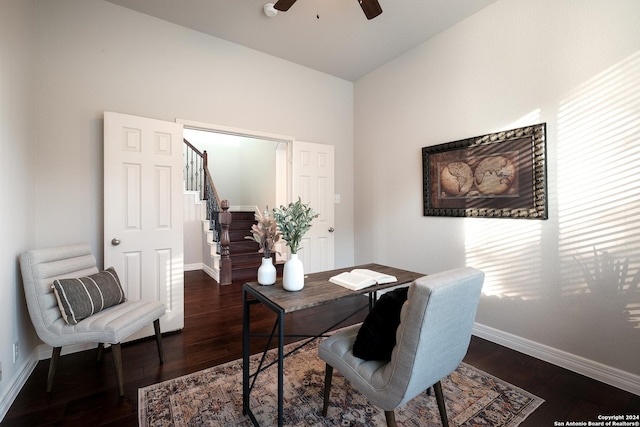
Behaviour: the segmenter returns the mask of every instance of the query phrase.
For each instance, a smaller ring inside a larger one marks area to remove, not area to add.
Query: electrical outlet
[[[13,346],[13,364],[14,362],[15,364],[19,357],[19,343],[17,342],[15,342]]]

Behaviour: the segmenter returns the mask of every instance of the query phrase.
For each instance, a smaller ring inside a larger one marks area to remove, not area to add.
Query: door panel
[[[182,329],[184,324],[183,277],[183,218],[182,125],[175,123],[109,112],[104,114],[104,265],[114,267],[119,274],[128,299],[157,299],[165,303],[168,312],[160,319],[163,332]],[[148,327],[142,332],[131,337],[135,339],[153,334],[153,327]]]
[[[310,273],[334,269],[334,237],[332,232],[334,225],[334,147],[330,145],[293,141],[293,199],[297,200],[298,196],[306,203],[310,203],[311,207],[320,215],[314,221],[311,228],[302,240],[302,249],[298,254],[304,265],[305,273]]]

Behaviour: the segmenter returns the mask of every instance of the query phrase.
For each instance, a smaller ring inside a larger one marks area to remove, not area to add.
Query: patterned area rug
[[[250,419],[242,414],[242,359],[139,389],[139,425],[143,427],[164,426],[252,426]],[[386,426],[384,412],[370,405],[365,397],[350,386],[338,371],[334,371],[331,400],[327,417],[321,415],[325,363],[317,357],[317,343],[313,342],[285,359],[285,426]],[[442,384],[450,426],[517,426],[544,401],[538,397],[464,363],[454,373],[442,380]],[[277,365],[273,365],[259,375],[251,395],[250,405],[261,426],[277,426]],[[400,426],[440,427],[441,423],[434,395],[422,394],[396,410],[396,420]],[[259,360],[257,355],[251,358],[252,373]],[[272,361],[276,354],[271,350],[267,356]]]

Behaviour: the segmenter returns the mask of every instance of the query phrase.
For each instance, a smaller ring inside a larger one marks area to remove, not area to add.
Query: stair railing
[[[207,151],[201,152],[187,140],[183,138],[184,144],[184,176],[185,186],[188,191],[199,191],[201,200],[206,200],[206,219],[212,221],[213,241],[218,243],[217,251],[220,252],[220,233],[219,214],[221,210],[221,200],[210,174],[208,171],[208,156]]]
[[[213,233],[213,241],[217,243],[216,251],[221,254],[221,246],[220,248],[221,240],[221,230],[220,217],[219,217],[221,210],[222,202],[207,167],[207,152],[204,150],[204,194],[203,198],[206,202],[206,217],[210,222],[210,229]]]
[[[206,219],[210,221],[210,229],[213,233],[213,240],[216,244],[217,253],[221,254],[220,267],[220,284],[230,284],[232,280],[231,275],[231,261],[229,253],[229,238],[228,231],[232,216],[231,212],[228,212],[229,204],[227,200],[221,200],[208,169],[208,157],[206,151],[201,152],[187,140],[183,138],[184,144],[184,176],[185,186],[188,191],[199,191],[201,200],[206,200]]]
[[[184,143],[183,147],[184,167],[183,173],[184,175],[185,189],[188,191],[199,191],[201,200],[205,200],[205,191],[207,156],[206,151],[203,153],[201,152],[187,140],[183,138]]]

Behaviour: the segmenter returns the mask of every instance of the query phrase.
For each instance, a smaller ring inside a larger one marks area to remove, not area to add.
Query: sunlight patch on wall
[[[504,128],[506,130],[523,127],[529,126],[535,124],[541,123],[541,110],[542,109],[538,108],[524,115]]]
[[[640,302],[630,303],[626,305],[624,309],[628,314],[629,318],[629,322],[632,324],[635,329],[640,329]]]
[[[467,265],[485,271],[485,282],[483,288],[483,294],[489,296],[516,297],[525,300],[538,298],[541,291],[531,284],[538,283],[541,275],[540,255],[541,226],[540,221],[509,219],[467,219],[465,226],[465,235],[467,259]]]
[[[603,72],[578,88],[560,104],[558,117],[557,180],[559,226],[560,296],[586,297],[598,302],[603,309],[609,309],[625,315],[635,328],[640,327],[640,183],[638,176],[640,169],[640,88],[636,85],[640,74],[640,52]]]
[[[533,221],[517,219],[467,219],[465,225],[465,241],[466,263],[485,272],[485,282],[483,286],[483,294],[488,296],[515,297],[528,300],[539,298],[540,290],[533,287],[531,283],[539,283],[541,272],[539,261],[541,257],[539,251],[541,236],[541,225],[539,221]],[[526,114],[503,128],[506,130],[541,123],[541,110],[538,108]]]

